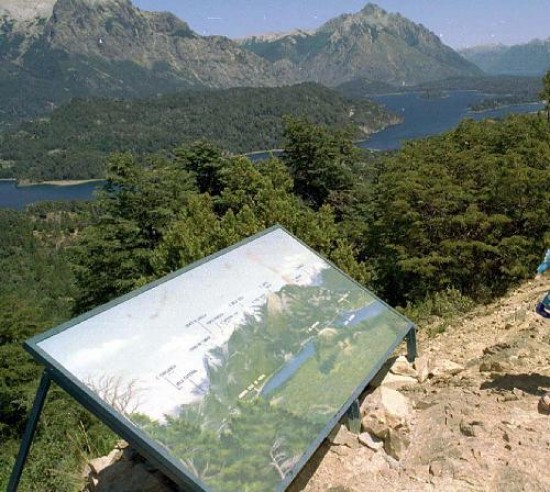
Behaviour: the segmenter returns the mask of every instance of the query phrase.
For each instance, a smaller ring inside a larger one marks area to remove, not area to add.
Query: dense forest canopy
[[[390,303],[416,313],[424,305],[437,312],[442,302],[459,309],[467,303],[488,301],[521,280],[531,276],[544,249],[550,246],[550,124],[545,115],[511,116],[502,121],[464,121],[454,132],[408,144],[390,156],[360,152],[352,146],[352,135],[291,116],[281,123],[284,154],[255,165],[246,157],[232,155],[213,144],[202,141],[173,147],[169,152],[113,154],[108,160],[106,185],[95,202],[81,205],[43,204],[22,212],[0,211],[0,268],[3,273],[0,295],[0,485],[5,487],[40,370],[21,349],[22,340],[276,223],[281,224],[363,284],[369,286]],[[86,455],[107,451],[115,437],[57,389],[49,398],[33,452],[23,478],[22,490],[71,491],[80,486],[78,468]]]
[[[130,151],[135,154],[145,154],[157,152],[169,153],[179,145],[205,139],[232,153],[240,153],[281,147],[283,134],[283,115],[307,116],[314,122],[335,127],[352,127],[356,138],[364,138],[369,134],[399,121],[398,117],[389,113],[371,101],[353,101],[334,91],[313,83],[277,88],[239,88],[224,90],[207,90],[173,94],[141,100],[77,99],[53,112],[50,117],[25,123],[14,130],[0,135],[0,177],[39,180],[62,179],[83,179],[104,177],[107,159],[110,153]]]

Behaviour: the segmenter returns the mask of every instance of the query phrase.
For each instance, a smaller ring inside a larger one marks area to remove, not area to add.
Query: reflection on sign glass
[[[199,479],[215,492],[276,490],[295,469],[298,462],[393,345],[409,331],[410,323],[281,229],[276,229],[40,342],[39,347],[120,414],[179,460],[187,475]]]

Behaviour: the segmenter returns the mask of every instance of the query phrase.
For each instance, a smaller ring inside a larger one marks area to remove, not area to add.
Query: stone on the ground
[[[396,390],[399,389],[413,386],[419,383],[416,378],[408,376],[397,375],[390,372],[389,371],[381,382],[379,386],[385,387]]]
[[[415,359],[414,365],[417,375],[417,379],[419,383],[423,383],[428,379],[429,375],[429,362],[428,358],[424,356],[420,356]]]
[[[398,460],[386,453],[384,453],[383,456],[384,460],[388,463],[389,467],[393,470],[397,470],[401,469],[401,466]]]
[[[370,471],[374,473],[380,473],[390,469],[390,464],[388,463],[387,456],[384,451],[376,453],[371,459],[367,466]]]
[[[394,374],[399,376],[403,376],[416,377],[417,373],[413,366],[409,362],[405,356],[399,356],[395,361],[389,371]]]
[[[338,424],[329,435],[328,439],[333,445],[340,446],[346,446],[350,448],[357,448],[361,447],[357,436],[349,431],[345,425]]]
[[[386,422],[389,427],[406,426],[409,424],[413,414],[412,406],[409,399],[397,391],[389,388],[382,387],[380,390],[381,396],[380,402],[386,417]]]
[[[429,474],[436,477],[440,477],[444,475],[446,471],[446,463],[442,460],[438,461],[434,461],[430,463],[429,468]]]
[[[93,459],[87,464],[92,474],[98,475],[106,468],[117,462],[122,456],[122,452],[118,449],[113,449],[109,454],[109,455]]]
[[[546,393],[541,397],[539,401],[538,408],[539,412],[546,415],[550,414],[550,393]]]
[[[165,478],[159,473],[150,473],[144,467],[129,461],[121,461],[105,469],[99,476],[99,482],[95,481],[95,486],[92,490],[96,492],[134,492],[138,490],[142,492],[173,492],[176,490],[173,485],[169,484]]]
[[[362,430],[382,439],[387,429],[401,426],[408,427],[414,414],[410,400],[396,390],[383,386],[381,386],[365,398],[361,407],[363,415],[362,420]]]
[[[433,362],[430,372],[433,376],[442,379],[446,379],[456,375],[465,370],[464,366],[463,366],[448,359],[438,359]]]
[[[478,437],[480,433],[479,432],[479,431],[481,427],[481,423],[479,422],[469,422],[461,421],[459,428],[462,434],[463,435],[467,437]]]
[[[368,432],[362,432],[358,437],[359,442],[365,446],[371,449],[376,451],[384,447],[384,442],[380,439],[372,435]]]
[[[384,436],[388,427],[385,421],[385,416],[378,412],[376,413],[370,413],[363,416],[361,424],[362,426],[362,430],[382,440]]]
[[[506,361],[502,360],[484,360],[480,365],[480,372],[506,373],[512,369],[512,367],[510,363]]]
[[[403,459],[406,451],[410,444],[410,440],[408,436],[401,430],[388,429],[386,436],[384,440],[384,448],[387,454],[397,460]]]

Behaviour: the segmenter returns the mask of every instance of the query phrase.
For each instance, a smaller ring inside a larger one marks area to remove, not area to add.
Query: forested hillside
[[[96,202],[77,208],[46,205],[20,213],[1,213],[0,267],[4,273],[0,289],[0,440],[0,488],[5,486],[40,370],[21,349],[20,341],[80,312],[118,296],[278,222],[387,301],[408,311],[423,328],[423,316],[448,308],[456,313],[473,304],[492,300],[523,279],[532,276],[543,250],[550,246],[550,124],[545,115],[512,116],[503,121],[463,122],[456,130],[445,135],[411,143],[391,157],[362,153],[354,147],[349,134],[288,117],[283,134],[284,155],[254,165],[246,157],[233,157],[209,143],[185,145],[163,155],[116,154],[109,159],[106,187]],[[57,390],[46,404],[46,413],[40,424],[36,447],[23,478],[23,490],[72,491],[81,486],[78,467],[88,453],[104,453],[115,438]]]
[[[491,76],[463,77],[455,77],[419,84],[413,87],[400,87],[381,83],[377,83],[365,78],[359,78],[339,85],[336,89],[344,95],[355,99],[362,98],[368,98],[376,94],[423,91],[428,98],[446,91],[478,91],[487,94],[487,98],[483,103],[485,109],[506,104],[514,104],[540,101],[539,94],[542,88],[541,78],[532,76],[493,75]]]
[[[143,97],[193,88],[249,86],[275,86],[276,82],[271,66],[259,57],[243,49],[227,38],[219,36],[201,36],[191,30],[188,24],[170,13],[144,12],[137,8],[128,0],[22,0],[0,5],[0,129],[27,118],[44,114],[75,97],[115,97],[126,98]]]
[[[130,151],[137,154],[160,152],[170,152],[179,145],[205,139],[232,153],[239,153],[281,147],[283,134],[283,115],[306,116],[315,122],[333,127],[353,126],[354,138],[365,138],[368,134],[398,122],[398,118],[370,101],[353,101],[332,90],[316,84],[306,83],[295,86],[278,88],[237,88],[220,91],[210,90],[161,96],[149,99],[128,101],[101,99],[79,99],[53,112],[51,117],[25,123],[13,131],[0,135],[0,177],[40,180],[53,179],[82,179],[103,177],[105,173],[105,161],[111,152]]]
[[[287,35],[273,42],[250,40],[239,43],[222,36],[203,36],[193,31],[186,22],[167,12],[145,12],[134,6],[130,0],[4,0],[0,5],[0,129],[10,127],[26,119],[46,114],[77,97],[114,97],[128,99],[205,88],[254,87],[274,87],[309,81],[332,85],[363,76],[377,81],[411,85],[420,81],[435,80],[451,76],[479,75],[481,71],[443,43],[435,34],[399,15],[390,14],[370,3],[357,13],[344,15],[331,20],[314,33],[303,36]]]
[[[71,317],[73,310],[76,287],[67,252],[82,224],[82,209],[70,206],[51,206],[44,205],[22,213],[0,210],[0,268],[2,272],[0,290],[0,489],[5,490],[26,420],[33,400],[41,370],[22,349],[23,340]],[[105,451],[112,442],[112,435],[57,388],[52,388],[41,424],[41,430],[26,468],[26,479],[20,490],[74,490],[79,480],[78,466],[84,450]]]

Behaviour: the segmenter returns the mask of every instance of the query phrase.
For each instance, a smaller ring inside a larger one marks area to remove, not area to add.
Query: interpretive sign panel
[[[232,248],[36,338],[27,343],[31,352],[50,369],[51,377],[161,467],[182,486],[196,490],[252,492],[284,489],[398,344],[412,327],[411,323],[278,226]]]

